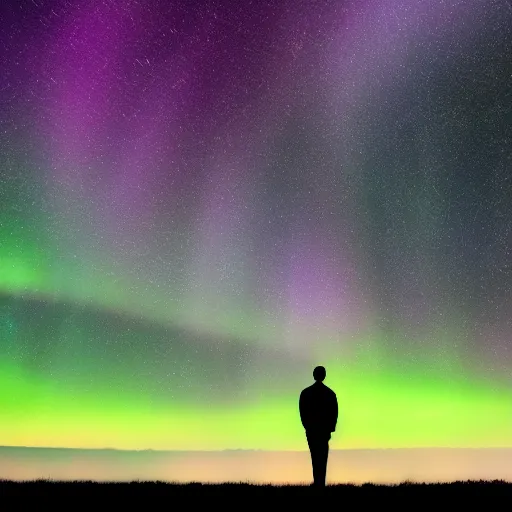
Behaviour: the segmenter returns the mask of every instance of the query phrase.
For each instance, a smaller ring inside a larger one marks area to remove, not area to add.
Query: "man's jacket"
[[[299,402],[299,409],[302,423],[306,431],[313,432],[335,432],[338,415],[338,405],[336,395],[332,390],[321,382],[315,382],[314,384],[306,388],[301,392]]]

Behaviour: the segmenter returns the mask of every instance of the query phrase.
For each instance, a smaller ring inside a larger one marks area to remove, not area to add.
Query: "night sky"
[[[338,394],[340,417],[331,448],[472,447],[512,446],[512,5],[509,0],[211,0],[4,0],[0,10],[0,445],[154,449],[308,449],[298,414],[298,393],[312,382],[312,368],[321,363],[327,368],[326,384]]]

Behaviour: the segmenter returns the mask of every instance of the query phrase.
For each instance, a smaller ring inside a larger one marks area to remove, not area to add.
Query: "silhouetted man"
[[[320,487],[324,487],[325,483],[329,445],[328,443],[331,437],[331,432],[335,432],[338,415],[338,405],[336,395],[332,390],[323,384],[327,372],[323,366],[317,366],[313,372],[313,376],[316,382],[302,391],[300,395],[299,408],[302,423],[305,429],[312,460],[314,485]]]

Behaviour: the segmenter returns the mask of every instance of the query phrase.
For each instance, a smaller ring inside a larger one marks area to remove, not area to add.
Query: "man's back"
[[[315,383],[302,391],[300,395],[299,404],[300,417],[306,432],[306,436],[311,455],[313,470],[314,485],[321,487],[325,486],[327,464],[331,432],[335,432],[338,414],[338,407],[336,393],[322,383],[326,376],[326,369],[322,366],[317,366],[313,372]]]
[[[306,431],[331,432],[335,432],[338,414],[338,407],[336,395],[332,390],[321,382],[315,382],[314,384],[304,389],[300,394],[299,407],[301,419],[303,425]]]

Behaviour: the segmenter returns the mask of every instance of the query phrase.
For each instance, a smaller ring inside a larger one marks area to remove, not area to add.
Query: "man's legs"
[[[307,438],[310,451],[313,469],[313,477],[315,486],[324,487],[325,485],[328,454],[329,447],[328,442],[330,438],[330,433],[324,434],[325,433],[320,434],[306,433]]]
[[[316,485],[318,481],[318,458],[317,439],[314,435],[306,433],[309,448],[311,456],[312,467],[313,477],[314,484]]]
[[[327,467],[329,446],[328,442],[330,438],[330,434],[328,434],[328,437],[322,437],[319,443],[318,450],[318,455],[319,463],[318,473],[319,485],[323,487],[325,486],[326,478],[326,471]]]

